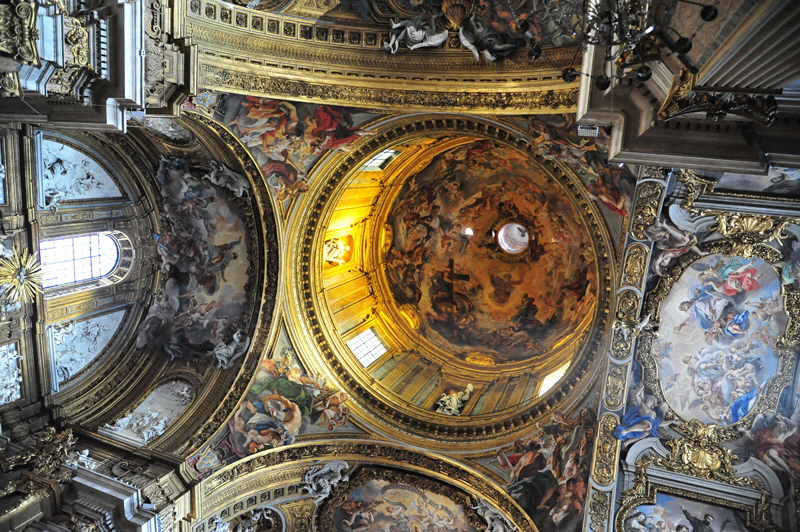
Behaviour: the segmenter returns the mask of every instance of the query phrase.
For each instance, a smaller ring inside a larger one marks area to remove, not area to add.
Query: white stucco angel
[[[212,159],[210,162],[211,170],[203,177],[216,185],[231,190],[236,197],[241,197],[245,194],[249,199],[250,195],[249,191],[250,185],[245,176],[234,171],[224,164]]]
[[[473,388],[472,384],[468,384],[465,390],[457,392],[454,390],[442,393],[435,406],[437,406],[436,413],[439,413],[449,415],[459,415],[464,404],[469,398],[474,388]]]
[[[342,472],[350,467],[344,460],[335,460],[320,466],[312,466],[306,473],[303,478],[304,488],[310,494],[316,497],[316,502],[319,503],[330,495],[333,489],[341,482],[347,482],[350,477]]]
[[[486,532],[516,532],[516,527],[511,524],[500,512],[484,500],[480,500],[477,505],[471,507],[486,521],[487,525]]]
[[[413,50],[425,47],[435,47],[440,45],[445,42],[449,33],[446,29],[439,32],[436,31],[436,18],[443,15],[440,14],[427,20],[419,17],[409,20],[405,20],[395,23],[393,22],[389,35],[389,39],[385,42],[383,47],[391,53],[396,53],[401,43],[405,43],[409,50]]]
[[[226,343],[222,341],[211,351],[208,354],[215,357],[217,361],[219,369],[229,369],[233,367],[233,363],[245,353],[250,344],[250,338],[239,329],[233,335],[231,342]]]

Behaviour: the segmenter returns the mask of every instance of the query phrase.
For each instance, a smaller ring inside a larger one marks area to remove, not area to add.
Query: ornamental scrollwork
[[[641,289],[646,278],[647,267],[649,256],[649,250],[644,244],[632,244],[626,251],[623,267],[622,276],[622,284],[634,286]]]
[[[616,321],[612,329],[611,352],[612,356],[617,359],[624,359],[629,355],[634,340],[637,335],[633,332],[636,328],[636,318],[641,299],[638,293],[632,290],[625,290],[619,294],[617,302]]]
[[[765,259],[775,263],[782,258],[780,253],[775,249],[765,245],[765,243],[785,237],[784,231],[790,223],[789,219],[760,215],[722,212],[716,214],[717,224],[710,228],[729,240],[731,244],[731,253],[746,258],[756,255],[756,247],[770,256]]]
[[[716,182],[715,180],[702,177],[690,170],[681,170],[677,172],[677,179],[685,186],[685,197],[680,207],[691,212],[695,212],[694,203],[701,195],[711,193],[714,189]]]
[[[391,108],[403,108],[474,109],[503,109],[526,110],[571,108],[577,105],[577,89],[551,90],[540,92],[433,92],[390,90],[352,86],[339,86],[300,80],[293,80],[225,69],[214,65],[200,64],[200,86],[222,90],[232,89],[274,98],[297,99],[311,99],[328,102],[345,102],[351,105],[376,106]]]
[[[594,464],[592,474],[593,479],[599,484],[604,486],[608,486],[616,479],[617,463],[617,457],[619,453],[619,446],[620,440],[614,437],[613,432],[620,422],[619,417],[612,413],[606,413],[600,419],[598,425],[598,435],[596,441],[594,455]]]
[[[633,238],[637,240],[646,240],[647,236],[645,231],[657,221],[659,213],[659,208],[665,187],[661,182],[648,181],[642,184],[637,188],[633,219],[630,233]]]
[[[777,103],[773,95],[730,93],[710,90],[696,85],[696,75],[689,73],[685,68],[674,77],[671,88],[658,113],[659,119],[666,121],[692,113],[705,112],[707,120],[724,120],[729,113],[767,126],[774,122],[778,109]]]
[[[612,410],[616,410],[622,406],[624,394],[626,388],[629,364],[619,365],[609,361],[606,377],[604,400],[605,405]]]
[[[18,97],[22,97],[22,91],[19,82],[18,72],[0,72],[0,98]]]
[[[6,55],[19,62],[36,66],[40,66],[37,43],[38,31],[36,27],[37,14],[37,6],[35,2],[29,2],[25,0],[12,0],[0,6],[0,18],[3,22],[0,26],[0,53]]]
[[[593,489],[589,504],[590,524],[590,530],[593,532],[606,532],[607,528],[607,524],[611,509],[610,502],[610,497],[608,493]]]

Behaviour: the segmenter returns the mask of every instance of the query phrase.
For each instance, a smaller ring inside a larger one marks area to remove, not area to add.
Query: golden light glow
[[[33,301],[36,294],[42,292],[42,284],[41,267],[35,255],[29,254],[27,250],[21,252],[15,248],[12,255],[9,259],[0,258],[0,289],[3,295],[8,301],[25,303]]]

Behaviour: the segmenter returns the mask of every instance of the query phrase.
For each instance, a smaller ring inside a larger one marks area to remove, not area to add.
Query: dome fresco
[[[437,155],[427,166],[405,180],[385,222],[392,241],[384,255],[385,273],[394,301],[406,311],[411,306],[419,315],[423,335],[436,346],[457,356],[478,351],[489,355],[497,362],[522,362],[554,350],[587,326],[595,306],[596,276],[592,243],[576,208],[565,197],[564,191],[528,154],[488,141],[475,141]],[[527,234],[528,242],[519,242],[519,237]]]

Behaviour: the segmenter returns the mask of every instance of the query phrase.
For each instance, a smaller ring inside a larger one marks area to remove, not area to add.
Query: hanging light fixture
[[[686,38],[668,24],[679,2],[700,6],[701,24],[715,20],[720,12],[715,4],[706,4],[691,0],[584,0],[582,20],[568,28],[562,27],[563,32],[576,36],[585,45],[605,48],[604,74],[594,77],[594,86],[599,90],[606,90],[611,84],[613,76],[611,64],[623,54],[631,54],[640,55],[641,67],[636,70],[636,77],[641,81],[652,79],[653,71],[641,58],[640,46],[649,35],[658,35],[666,46],[672,51],[680,55],[687,55],[692,49],[694,35]],[[566,82],[574,82],[579,74],[572,67],[562,70],[562,79]],[[672,41],[665,36],[669,30],[677,34],[677,40]]]

